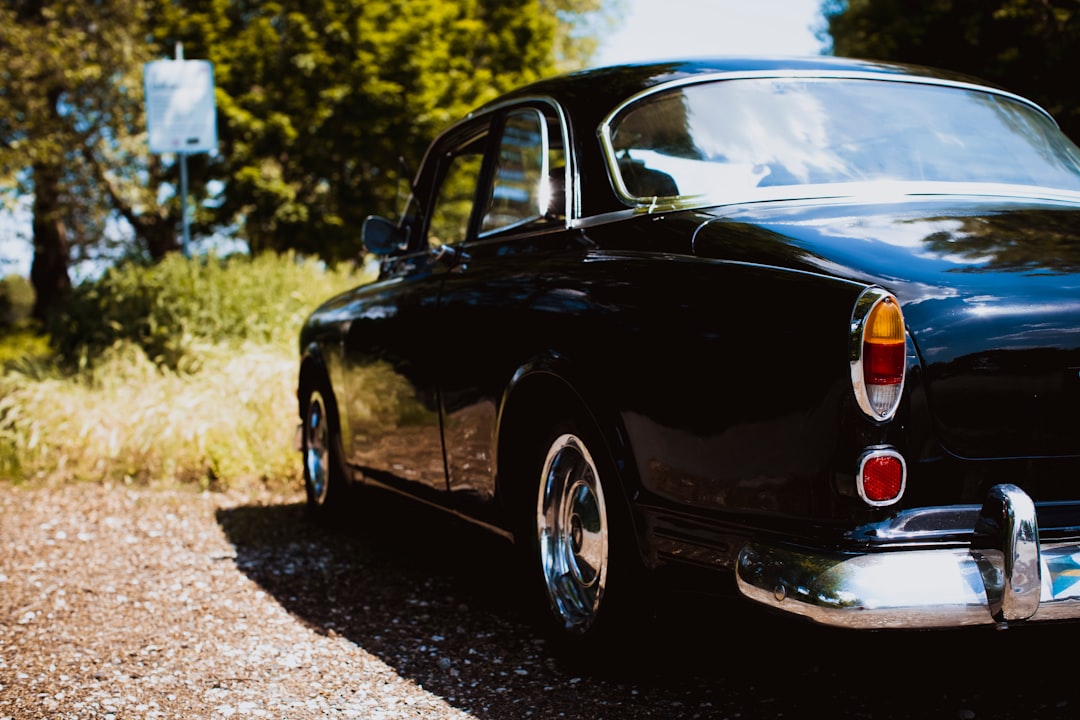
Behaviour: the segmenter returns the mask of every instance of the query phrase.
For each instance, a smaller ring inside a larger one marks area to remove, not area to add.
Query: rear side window
[[[561,142],[558,131],[551,133],[545,115],[535,108],[523,108],[509,113],[504,124],[495,165],[491,191],[481,223],[480,232],[485,233],[514,227],[540,219],[563,216],[565,173]]]

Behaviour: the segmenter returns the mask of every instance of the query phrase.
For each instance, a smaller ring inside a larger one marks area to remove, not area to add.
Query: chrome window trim
[[[633,217],[642,213],[640,211],[632,208],[627,209],[602,213],[576,219],[571,222],[570,229],[585,229],[600,226],[633,218]]]
[[[766,71],[732,71],[700,74],[660,83],[633,94],[606,115],[597,129],[602,151],[612,185],[620,201],[629,206],[651,212],[658,206],[657,198],[640,198],[629,193],[622,179],[611,137],[611,124],[622,111],[648,97],[682,87],[732,80],[757,79],[820,79],[863,80],[949,87],[991,94],[1010,99],[1033,109],[1057,126],[1057,121],[1049,112],[1029,99],[1007,91],[971,82],[929,77],[906,75],[890,75],[872,72],[813,70],[770,70]],[[717,203],[701,196],[676,196],[671,198],[663,198],[662,209],[675,209],[702,207]],[[743,203],[755,198],[744,198]]]
[[[513,223],[481,232],[477,232],[476,240],[483,240],[498,235],[516,230],[530,224],[543,217],[539,215],[536,215],[518,220]],[[462,245],[471,241],[467,239],[457,244]]]
[[[912,182],[905,188],[894,185],[891,192],[878,192],[879,187],[868,183],[786,186],[763,188],[761,196],[754,198],[740,197],[722,201],[715,198],[694,198],[692,202],[681,203],[642,205],[577,218],[569,223],[569,229],[585,229],[625,220],[641,215],[686,210],[709,210],[710,214],[720,217],[730,216],[746,206],[773,203],[788,205],[840,205],[855,202],[881,204],[945,198],[992,198],[1003,202],[1018,203],[1029,201],[1065,206],[1080,206],[1080,192],[1055,190],[1047,188],[1039,189],[1028,186],[985,184],[938,183]],[[787,192],[793,187],[804,190],[796,195]]]

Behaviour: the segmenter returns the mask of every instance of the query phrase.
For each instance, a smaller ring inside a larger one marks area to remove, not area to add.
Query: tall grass
[[[304,318],[320,301],[364,279],[348,270],[335,271],[288,255],[194,260],[176,257],[152,267],[127,266],[110,271],[94,284],[77,289],[69,314],[54,327],[55,362],[12,362],[0,379],[0,476],[15,479],[91,480],[124,482],[183,481],[212,488],[298,481],[300,462],[292,444],[296,422],[297,334]]]

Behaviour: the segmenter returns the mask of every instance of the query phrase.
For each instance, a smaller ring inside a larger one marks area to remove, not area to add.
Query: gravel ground
[[[584,662],[553,652],[532,630],[506,569],[511,555],[500,542],[428,512],[407,508],[391,498],[368,498],[375,509],[358,515],[357,527],[330,532],[307,522],[299,493],[247,495],[89,485],[33,487],[0,485],[0,718],[416,718],[504,720],[524,718],[767,718],[821,716],[832,718],[1074,718],[1080,715],[1080,694],[1074,672],[1078,631],[1070,627],[928,633],[841,634],[775,618],[731,612],[743,606],[674,596],[661,606],[646,638],[622,649],[619,655]]]

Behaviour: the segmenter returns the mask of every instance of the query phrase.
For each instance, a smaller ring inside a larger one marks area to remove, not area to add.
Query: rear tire
[[[596,653],[609,654],[629,634],[623,633],[640,618],[644,606],[637,601],[644,584],[629,514],[625,506],[614,466],[598,434],[585,422],[564,421],[552,424],[540,444],[530,472],[535,491],[531,495],[531,517],[525,524],[530,536],[530,564],[541,588],[533,592],[543,601],[544,624],[550,638],[569,654],[583,658]]]
[[[541,575],[556,625],[569,635],[583,635],[592,628],[604,603],[610,559],[608,512],[603,483],[592,455],[582,439],[574,433],[563,433],[552,440],[541,471],[536,513],[536,542]]]

